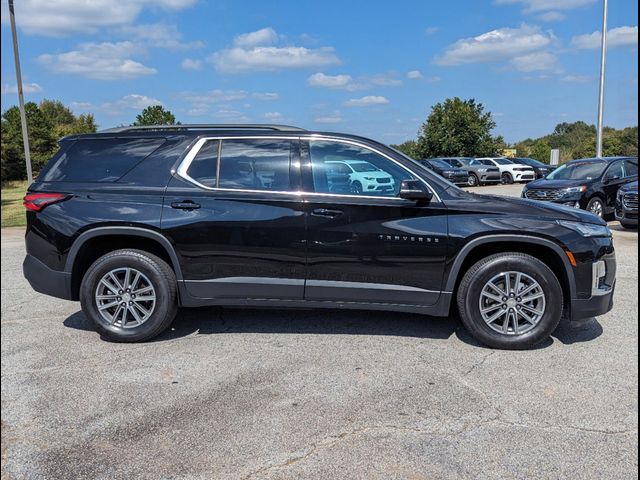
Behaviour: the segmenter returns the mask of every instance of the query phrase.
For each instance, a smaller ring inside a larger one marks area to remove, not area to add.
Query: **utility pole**
[[[14,0],[9,0],[9,11],[12,34],[14,55],[16,74],[17,88],[19,100],[19,105],[24,148],[28,183],[31,184],[33,180],[27,124],[24,102],[24,98],[22,81],[18,47],[14,8]]]
[[[597,125],[596,157],[602,157],[603,151],[603,125],[604,105],[605,83],[605,71],[606,61],[607,39],[608,7],[608,0],[603,0],[603,17],[601,43],[600,77],[599,84],[598,116]]]

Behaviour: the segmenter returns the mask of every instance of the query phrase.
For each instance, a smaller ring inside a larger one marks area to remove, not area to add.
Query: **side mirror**
[[[407,200],[429,202],[433,197],[433,195],[420,180],[402,180],[400,188],[399,197]]]
[[[621,177],[617,175],[613,175],[615,176],[606,177],[604,183],[607,184],[617,181],[621,179]]]

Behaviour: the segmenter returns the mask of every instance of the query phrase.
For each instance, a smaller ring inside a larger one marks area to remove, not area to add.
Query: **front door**
[[[304,194],[308,218],[308,271],[305,294],[305,300],[426,306],[435,304],[440,296],[447,248],[447,216],[445,207],[436,199],[427,204],[421,205],[398,197],[401,180],[416,178],[407,170],[384,155],[366,146],[338,140],[314,140],[301,143],[304,189],[314,193]],[[348,173],[348,182],[336,175],[337,171]]]
[[[297,139],[276,137],[256,139],[201,139],[195,144],[193,152],[189,153],[168,185],[163,205],[162,230],[174,245],[180,260],[186,290],[191,296],[206,299],[271,299],[302,300],[306,270],[305,261],[305,219],[302,201],[299,192],[299,143]]]

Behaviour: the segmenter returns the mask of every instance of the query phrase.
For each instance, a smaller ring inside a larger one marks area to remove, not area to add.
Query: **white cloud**
[[[193,104],[209,104],[242,100],[247,99],[247,92],[243,90],[227,90],[215,89],[204,92],[183,92],[179,94],[180,97]]]
[[[543,32],[540,28],[523,24],[518,28],[503,28],[491,31],[478,36],[459,40],[446,48],[443,54],[435,59],[436,64],[447,66],[454,66],[466,64],[509,60],[539,52],[550,46],[556,40],[551,32]]]
[[[234,45],[243,48],[259,46],[272,45],[278,41],[279,37],[276,31],[272,27],[268,27],[255,31],[239,35],[234,38]]]
[[[535,13],[556,10],[568,10],[591,5],[597,2],[599,0],[495,0],[495,3],[499,5],[514,5],[518,4],[524,6],[524,13]]]
[[[422,73],[420,71],[416,70],[412,70],[407,73],[407,78],[410,79],[415,80],[424,78]]]
[[[557,58],[554,54],[544,51],[527,54],[522,56],[515,57],[510,60],[510,66],[516,70],[522,72],[547,71],[561,71]]]
[[[310,86],[330,88],[347,88],[353,84],[353,78],[349,75],[344,74],[338,75],[327,75],[323,73],[316,73],[308,77],[307,82]]]
[[[87,34],[94,33],[104,27],[117,27],[130,24],[136,20],[144,8],[159,8],[171,10],[180,10],[195,4],[197,0],[130,0],[121,2],[110,0],[22,0],[16,3],[16,20],[21,30],[28,34],[47,36],[64,36],[76,34]],[[7,3],[3,2],[2,23],[8,23],[8,17],[5,13]]]
[[[155,23],[153,24],[148,24],[130,25],[121,27],[118,32],[136,43],[156,48],[165,48],[173,50],[187,50],[204,47],[204,43],[200,41],[184,42],[181,33],[176,26],[162,23]]]
[[[569,83],[586,83],[591,81],[594,79],[590,76],[582,75],[567,75],[562,78],[562,82]]]
[[[623,26],[607,30],[607,46],[610,47],[633,46],[638,44],[638,26]],[[573,37],[571,42],[573,46],[579,49],[595,49],[600,48],[602,35],[600,31],[597,31],[590,34],[586,34]]]
[[[181,65],[183,69],[188,70],[199,70],[202,68],[202,64],[203,64],[202,60],[186,58],[182,61]]]
[[[268,120],[277,120],[282,119],[283,115],[279,112],[267,112],[264,114],[264,118]]]
[[[348,107],[363,107],[368,106],[388,104],[389,100],[382,96],[365,96],[361,98],[347,100],[344,105]]]
[[[86,43],[79,46],[77,50],[67,52],[59,54],[44,54],[37,57],[37,61],[51,72],[56,73],[82,76],[87,78],[101,80],[115,80],[130,79],[157,73],[155,69],[146,66],[130,58],[134,54],[140,53],[140,48],[131,42],[121,42],[115,43],[106,42],[102,43]]]
[[[258,100],[263,101],[272,101],[279,100],[280,96],[276,93],[270,92],[254,92],[253,94],[252,92],[252,97]]]
[[[307,78],[308,85],[316,87],[339,89],[350,91],[364,90],[375,86],[396,87],[402,85],[402,81],[396,77],[394,73],[377,74],[372,76],[363,76],[355,79],[351,76],[346,74],[332,75],[327,75],[323,73],[316,73]]]
[[[536,17],[542,21],[547,22],[557,22],[566,19],[566,14],[563,13],[558,11],[549,11],[540,14]]]
[[[218,71],[225,73],[238,73],[256,71],[273,71],[287,69],[315,68],[341,63],[332,47],[309,48],[298,46],[276,46],[275,43],[279,41],[280,37],[272,28],[265,28],[254,32],[247,33],[237,36],[232,47],[214,53],[208,59]]]
[[[425,29],[425,34],[428,35],[432,35],[438,32],[441,29],[438,27],[432,26]]]
[[[344,119],[338,111],[333,114],[320,116],[314,118],[314,122],[318,124],[336,124],[343,123]]]
[[[26,94],[34,94],[41,93],[43,90],[39,84],[35,83],[24,83],[23,86],[23,92]],[[1,88],[1,94],[5,95],[6,94],[17,94],[18,92],[17,85],[3,84]]]
[[[103,112],[108,115],[118,115],[125,111],[132,110],[140,111],[147,107],[157,105],[164,105],[161,101],[155,98],[140,94],[128,94],[116,100],[99,104],[94,104],[87,102],[70,102],[71,109],[75,112],[79,112],[98,111]]]

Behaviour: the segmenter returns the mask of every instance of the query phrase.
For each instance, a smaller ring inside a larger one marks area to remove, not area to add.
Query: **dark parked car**
[[[448,163],[453,167],[461,169],[467,172],[468,176],[468,186],[474,186],[492,184],[497,184],[501,182],[501,176],[499,167],[488,166],[473,158],[467,157],[446,157],[448,158],[440,158]]]
[[[464,170],[455,168],[445,161],[440,159],[424,159],[417,162],[431,170],[447,180],[457,185],[467,185],[469,180],[469,174]]]
[[[557,167],[546,164],[535,159],[518,157],[512,159],[514,162],[528,166],[533,168],[537,179],[545,178],[548,174],[555,170]]]
[[[638,157],[613,157],[611,158],[595,158],[576,160],[566,163],[550,174],[546,178],[529,183],[523,190],[523,196],[530,199],[554,202],[577,208],[586,210],[600,217],[613,214],[615,209],[618,190],[624,185],[638,180]]]
[[[83,312],[105,338],[125,342],[142,341],[158,335],[173,322],[178,306],[290,307],[388,310],[448,317],[456,309],[470,334],[485,344],[500,348],[529,348],[550,336],[562,318],[579,319],[603,314],[611,310],[617,269],[611,233],[604,221],[588,213],[539,202],[473,194],[465,192],[387,146],[362,137],[302,130],[294,127],[257,125],[233,126],[180,125],[168,127],[125,127],[93,134],[68,136],[60,141],[60,149],[29,188],[24,201],[27,213],[25,276],[36,291],[81,303]],[[345,174],[332,168],[339,162],[366,162],[393,179],[393,189],[342,193],[347,184]]]
[[[615,215],[616,218],[624,228],[638,228],[638,181],[622,186],[618,192],[616,204]]]

